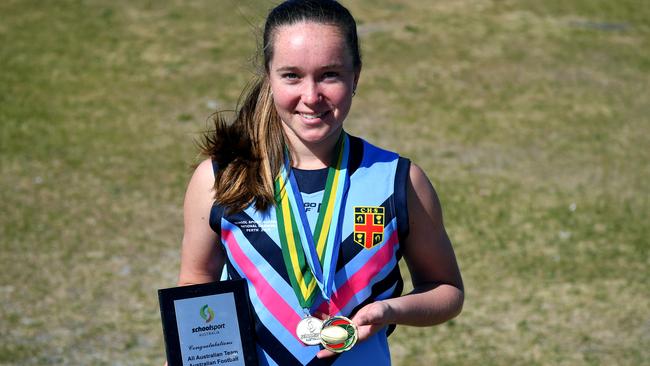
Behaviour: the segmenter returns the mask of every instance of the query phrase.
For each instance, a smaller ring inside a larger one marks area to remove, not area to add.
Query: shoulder
[[[211,206],[212,202],[212,191],[214,184],[215,176],[211,159],[206,159],[197,165],[194,171],[187,188],[186,197],[186,203],[191,203],[196,204],[196,200],[204,201],[208,200]]]
[[[214,181],[216,171],[216,167],[212,159],[208,158],[198,164],[195,169],[194,174],[198,179],[205,180],[210,180]]]
[[[409,179],[414,188],[424,189],[428,187],[433,188],[426,174],[420,166],[411,162],[409,172]]]
[[[442,211],[440,202],[437,194],[431,182],[422,168],[416,164],[412,163],[410,164],[407,187],[407,195],[409,212],[414,213],[416,218],[419,215],[425,215],[431,219],[435,224],[442,224]]]
[[[211,159],[208,158],[204,160],[196,166],[190,181],[190,185],[194,184],[195,185],[212,187],[214,185],[216,169]]]

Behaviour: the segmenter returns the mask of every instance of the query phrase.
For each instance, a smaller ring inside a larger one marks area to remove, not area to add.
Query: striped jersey
[[[334,280],[334,291],[329,301],[325,301],[319,291],[310,312],[316,310],[332,315],[352,317],[357,310],[371,302],[401,295],[403,284],[398,264],[401,257],[400,239],[408,235],[408,213],[406,203],[406,185],[410,162],[394,153],[378,148],[359,138],[350,136],[350,158],[349,163],[350,185],[343,212],[342,242],[339,249]],[[365,341],[357,343],[352,349],[330,358],[320,360],[314,356],[322,347],[304,345],[298,338],[295,331],[298,323],[305,315],[292,288],[283,257],[274,207],[264,211],[257,211],[253,205],[238,213],[225,214],[223,207],[214,205],[210,214],[210,225],[220,236],[226,257],[225,270],[229,279],[246,278],[255,325],[258,356],[261,365],[390,365],[387,337],[392,329],[386,328]],[[308,171],[293,168],[312,232],[315,226],[324,191],[327,168]]]

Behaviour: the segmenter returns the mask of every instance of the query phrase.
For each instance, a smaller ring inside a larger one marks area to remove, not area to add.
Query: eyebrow
[[[319,68],[319,69],[323,70],[324,69],[338,69],[346,67],[343,64],[339,63],[331,63],[333,64],[328,64]],[[274,70],[277,72],[289,71],[293,71],[300,70],[300,67],[296,66],[283,66],[276,69]]]
[[[294,71],[300,68],[292,66],[282,66],[284,67],[280,67],[274,70],[277,72],[288,71]]]

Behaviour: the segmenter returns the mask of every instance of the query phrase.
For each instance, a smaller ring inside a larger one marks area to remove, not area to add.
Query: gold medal
[[[358,330],[355,324],[348,318],[341,316],[335,316],[323,322],[321,331],[320,332],[320,341],[324,348],[337,353],[346,351],[352,348],[356,342],[358,337]]]

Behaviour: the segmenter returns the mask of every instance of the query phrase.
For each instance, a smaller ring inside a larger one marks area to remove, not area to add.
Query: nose
[[[322,96],[317,82],[311,81],[307,81],[304,86],[302,95],[302,99],[305,104],[311,105],[316,104],[321,100]]]

